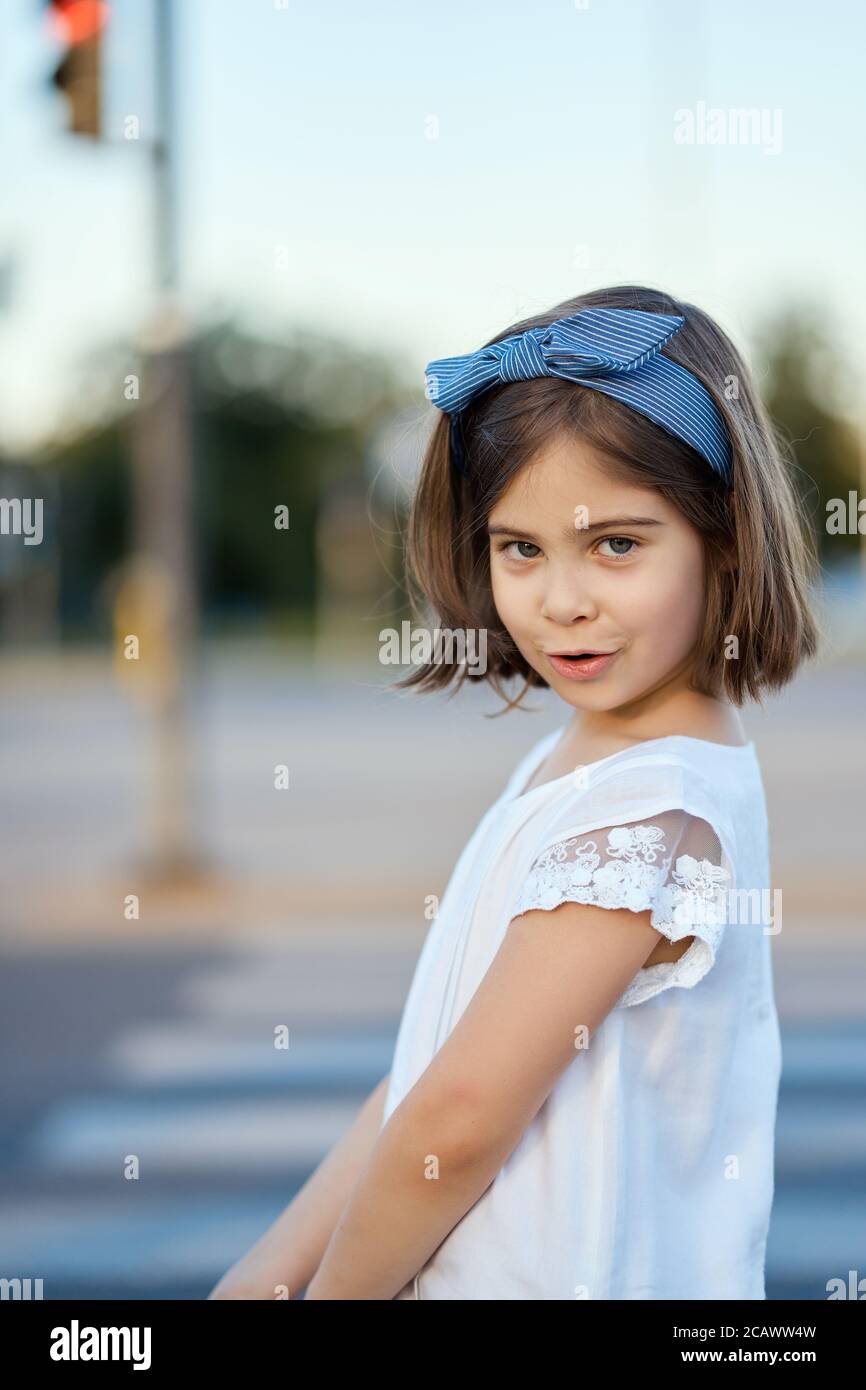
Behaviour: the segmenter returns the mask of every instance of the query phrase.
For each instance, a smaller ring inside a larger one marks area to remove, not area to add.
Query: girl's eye
[[[523,546],[539,552],[539,547],[530,542],[522,541],[513,541],[502,544],[499,549],[507,553],[510,551],[512,546]],[[527,555],[523,554],[517,555],[511,554],[509,558],[528,560],[536,558],[536,555]]]
[[[640,542],[624,536],[609,536],[598,542],[598,546],[607,545],[612,548],[609,552],[601,552],[607,558],[623,558],[633,553],[634,549],[639,548]],[[518,540],[508,542],[504,542],[499,546],[499,550],[515,560],[529,561],[535,559],[540,553],[540,547],[530,542]],[[535,554],[525,554],[525,548],[535,552]],[[524,549],[515,552],[514,547],[523,547]]]
[[[618,536],[605,537],[600,543],[599,541],[599,546],[607,544],[612,547],[612,553],[607,553],[609,558],[623,557],[632,553],[631,547],[637,547],[640,543],[629,538]],[[621,550],[621,546],[629,547]]]

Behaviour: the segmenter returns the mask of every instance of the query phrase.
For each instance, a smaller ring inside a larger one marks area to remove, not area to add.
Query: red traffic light
[[[103,32],[110,17],[110,5],[104,0],[49,0],[49,23],[56,40],[65,50],[51,80],[53,84],[66,98],[69,114],[69,130],[74,133],[99,138],[101,133],[101,56]]]
[[[71,46],[84,42],[96,36],[105,26],[110,16],[110,4],[105,0],[49,0],[49,21],[57,41]]]

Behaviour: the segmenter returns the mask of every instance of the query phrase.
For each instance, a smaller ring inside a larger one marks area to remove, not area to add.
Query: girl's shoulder
[[[602,772],[644,762],[658,768],[666,766],[702,778],[725,781],[731,778],[738,779],[760,771],[756,748],[753,740],[740,744],[726,743],[680,734],[673,734],[637,743],[589,766]]]
[[[727,774],[737,776],[760,772],[755,742],[728,743],[680,734],[671,734],[634,743],[607,755],[577,764],[568,775],[580,786],[582,779],[600,782],[606,780],[610,774],[643,762],[658,768],[662,767],[687,769],[699,776],[719,777]],[[519,795],[560,742],[568,726],[567,722],[540,737],[520,759],[509,780],[506,790]],[[528,790],[538,790],[549,784],[542,781]],[[564,781],[564,778],[551,778],[551,782]]]
[[[528,811],[539,812],[534,823],[545,839],[611,826],[639,822],[668,811],[680,811],[713,827],[719,837],[733,847],[735,831],[760,833],[766,813],[760,768],[753,740],[745,744],[724,744],[683,735],[670,735],[642,742],[573,769],[570,773],[520,792],[564,731],[561,727],[538,741],[521,761],[510,781],[505,795]]]

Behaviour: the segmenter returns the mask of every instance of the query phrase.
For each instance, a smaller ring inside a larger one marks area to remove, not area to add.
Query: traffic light
[[[110,15],[110,4],[105,0],[47,0],[50,26],[56,39],[63,47],[63,54],[51,78],[51,84],[65,96],[69,112],[68,129],[73,133],[101,138],[101,72],[103,37]]]

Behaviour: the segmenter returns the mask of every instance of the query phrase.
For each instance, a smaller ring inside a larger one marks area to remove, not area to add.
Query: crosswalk
[[[190,973],[179,974],[161,1019],[134,1017],[102,1047],[99,1085],[54,1101],[31,1130],[17,1159],[18,1195],[0,1202],[4,1268],[42,1279],[45,1297],[203,1297],[226,1268],[257,1239],[352,1122],[364,1098],[390,1068],[399,1016],[419,944],[411,938],[380,953],[343,941],[297,947],[278,932],[240,935]]]
[[[42,1280],[46,1298],[202,1298],[232,1261],[258,1238],[352,1121],[360,1104],[390,1067],[397,1024],[419,944],[419,936],[393,936],[377,950],[362,933],[297,945],[275,932],[239,936],[177,976],[157,1018],[130,1006],[127,1021],[105,1040],[98,1073],[89,1085],[54,1099],[27,1129],[11,1164],[7,1156],[0,1220],[4,1269]],[[776,1196],[767,1259],[768,1297],[822,1298],[828,1278],[866,1275],[866,1027],[862,1021],[824,1022],[783,1016],[784,1067],[777,1128]],[[288,1047],[275,1047],[276,1030],[287,1030]]]

